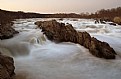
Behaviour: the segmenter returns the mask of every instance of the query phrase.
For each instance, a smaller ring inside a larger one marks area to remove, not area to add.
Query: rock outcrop
[[[116,54],[113,48],[111,48],[109,44],[105,42],[102,42],[93,37],[91,37],[89,33],[85,32],[78,32],[73,28],[71,24],[69,24],[65,25],[64,23],[60,23],[55,20],[51,20],[53,21],[39,21],[34,24],[38,25],[41,28],[43,33],[46,35],[49,40],[56,42],[70,42],[77,43],[83,46],[88,49],[89,49],[90,53],[95,56],[100,58],[111,59],[115,59],[116,55],[115,57]]]
[[[14,75],[15,75],[14,70],[15,69],[14,64],[13,58],[6,56],[0,54],[0,79],[13,79]]]
[[[0,27],[0,39],[2,40],[3,39],[7,39],[13,37],[13,35],[18,33],[19,32],[15,31],[16,30],[11,27],[13,24],[12,22],[9,23],[1,24]]]
[[[3,55],[0,53],[0,79],[13,79],[14,74],[15,76],[14,69],[15,69],[14,64],[13,58]],[[7,22],[9,23],[4,23],[0,24],[0,38],[1,40],[6,39],[13,37],[14,34],[19,33],[16,31],[11,27],[13,24],[12,22]]]

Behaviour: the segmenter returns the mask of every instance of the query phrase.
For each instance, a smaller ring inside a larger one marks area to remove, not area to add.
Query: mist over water
[[[19,19],[13,22],[15,23],[13,26],[16,30],[20,32],[20,33],[14,36],[13,38],[5,40],[0,40],[0,51],[3,52],[7,52],[3,54],[5,54],[14,57],[16,70],[15,71],[16,75],[16,79],[120,79],[121,77],[121,48],[121,41],[120,43],[121,38],[120,33],[121,35],[121,26],[115,26],[107,24],[94,24],[94,20],[90,19],[89,20],[85,19],[78,19],[75,21],[72,19],[65,19],[61,21],[57,19],[58,22],[68,23],[72,24],[77,31],[86,31],[92,35],[90,36],[93,36],[102,41],[105,41],[109,43],[114,49],[117,53],[118,54],[116,60],[107,60],[95,57],[91,55],[87,49],[80,45],[68,42],[56,43],[49,41],[46,37],[41,31],[34,23],[36,21],[43,20],[41,21],[47,20],[51,20],[49,19],[43,19],[37,18],[35,19]]]

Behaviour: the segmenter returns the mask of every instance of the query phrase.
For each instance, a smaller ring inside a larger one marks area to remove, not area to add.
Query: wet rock
[[[12,22],[9,23],[0,25],[0,39],[2,40],[3,39],[7,39],[13,37],[13,35],[18,33],[19,32],[15,31],[16,30],[11,27],[13,24]]]
[[[14,64],[13,58],[6,56],[0,54],[0,79],[13,79],[14,74],[15,76],[14,69],[15,69]]]
[[[118,24],[112,22],[108,23],[108,24],[116,26]]]
[[[63,21],[63,18],[58,19],[61,21]]]
[[[41,21],[34,23],[36,24],[41,28],[43,33],[46,35],[49,40],[56,42],[70,42],[77,43],[83,46],[88,49],[89,49],[90,53],[95,56],[100,58],[111,59],[115,59],[115,54],[116,56],[115,50],[114,52],[113,48],[111,48],[109,44],[105,42],[102,42],[93,37],[91,37],[89,33],[85,32],[78,32],[74,29],[72,25],[70,24],[65,25],[64,23],[60,23],[55,20],[51,20],[53,21]]]
[[[91,37],[91,43],[89,49],[90,52],[92,52],[92,54],[98,57],[108,59],[115,59],[115,54],[116,56],[115,50],[114,52],[113,48],[110,47],[108,43],[104,42],[102,42],[93,37],[92,39]]]

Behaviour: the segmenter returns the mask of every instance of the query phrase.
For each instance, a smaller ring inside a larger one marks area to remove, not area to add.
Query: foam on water
[[[48,40],[47,39],[43,34],[40,29],[39,30],[35,24],[34,26],[34,22],[40,20],[51,20],[49,19],[41,19],[38,18],[34,19],[20,19],[16,20],[14,25],[13,27],[20,32],[19,34],[14,37],[10,39],[4,40],[0,40],[0,52],[4,52],[8,55],[14,56],[16,71],[15,69],[16,75],[16,79],[120,79],[121,77],[121,58],[120,60],[121,54],[121,49],[120,51],[121,45],[121,41],[120,43],[121,37],[121,26],[114,26],[106,24],[94,24],[94,20],[80,19],[75,20],[71,19],[65,19],[62,21],[58,20],[58,22],[69,23],[73,25],[76,30],[81,31],[86,31],[90,33],[92,37],[93,36],[102,41],[106,41],[107,42],[114,48],[118,55],[118,59],[117,57],[116,60],[108,60],[97,58],[91,55],[87,49],[80,45],[68,42],[59,43],[57,44]]]

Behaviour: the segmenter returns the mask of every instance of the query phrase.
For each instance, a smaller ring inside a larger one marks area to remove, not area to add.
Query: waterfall
[[[31,52],[32,51],[33,51],[34,46],[38,45],[42,45],[46,42],[46,38],[43,34],[40,29],[37,29],[33,22],[31,24],[27,22],[24,23],[26,24],[20,24],[22,23],[20,19],[20,23],[15,24],[17,23],[15,22],[16,23],[12,26],[18,31],[20,31],[19,34],[16,35],[12,38],[4,40],[0,40],[0,52],[1,52],[7,55],[12,56],[26,56],[30,54]],[[22,21],[24,21],[23,19]]]

